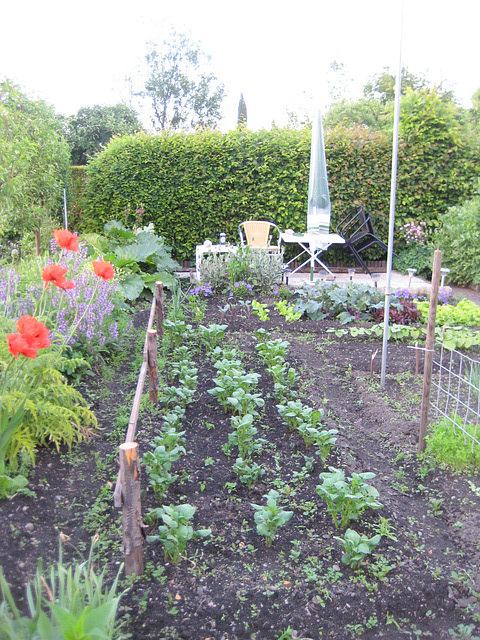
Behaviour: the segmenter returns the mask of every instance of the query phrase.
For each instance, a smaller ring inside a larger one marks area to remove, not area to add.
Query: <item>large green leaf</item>
[[[145,283],[141,276],[132,273],[127,275],[120,283],[120,287],[125,297],[129,300],[136,300],[142,293],[145,287]]]

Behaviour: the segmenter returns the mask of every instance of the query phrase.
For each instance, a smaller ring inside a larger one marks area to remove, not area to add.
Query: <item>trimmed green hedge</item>
[[[235,130],[228,133],[202,132],[192,134],[168,133],[158,136],[141,134],[114,139],[87,167],[88,176],[85,192],[85,212],[79,222],[79,230],[101,230],[105,222],[117,218],[129,227],[136,225],[140,214],[142,224],[154,223],[156,232],[164,237],[178,260],[193,258],[196,245],[208,238],[216,240],[220,231],[226,231],[228,241],[237,242],[237,225],[245,219],[269,219],[283,229],[304,230],[306,226],[310,141],[310,130],[274,129],[270,131]],[[326,149],[332,209],[332,227],[358,203],[363,203],[373,217],[377,234],[387,240],[391,172],[392,140],[384,134],[360,128],[349,129],[339,126],[326,134]],[[471,177],[478,171],[473,153],[459,145],[452,150],[450,140],[437,141],[434,151],[428,138],[429,149],[423,148],[417,136],[402,140],[399,148],[396,223],[397,229],[408,220],[425,220],[433,228],[437,223],[438,215],[471,193]],[[372,251],[371,259],[381,255]]]

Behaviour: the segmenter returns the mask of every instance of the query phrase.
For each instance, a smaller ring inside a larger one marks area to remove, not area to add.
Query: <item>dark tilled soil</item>
[[[256,316],[230,318],[224,344],[236,344],[243,352],[245,369],[262,373],[258,389],[266,403],[255,425],[267,443],[256,461],[266,469],[263,478],[248,491],[232,470],[236,455],[227,458],[222,449],[230,431],[230,418],[208,390],[213,387],[214,367],[203,351],[196,355],[198,386],[194,401],[188,408],[184,424],[187,453],[172,470],[181,477],[169,490],[164,504],[190,503],[196,507],[194,528],[211,527],[211,537],[188,544],[186,556],[176,567],[165,561],[160,543],[145,543],[146,570],[124,597],[122,615],[134,640],[175,638],[225,640],[291,638],[449,638],[470,623],[473,635],[480,630],[479,536],[480,499],[470,488],[468,480],[480,487],[479,475],[459,476],[416,460],[422,376],[415,377],[415,352],[406,345],[389,345],[386,390],[379,387],[381,344],[334,338],[331,322],[298,321],[290,323],[271,311],[271,320],[262,323]],[[70,452],[41,451],[30,484],[37,498],[18,496],[0,505],[0,561],[16,597],[21,597],[26,579],[34,573],[38,556],[47,564],[56,559],[59,532],[69,536],[63,556],[77,560],[88,551],[90,537],[98,532],[102,563],[113,573],[123,559],[120,547],[120,515],[112,506],[112,492],[116,477],[116,452],[128,421],[135,383],[130,362],[118,367],[112,379],[95,378],[89,387],[96,393],[95,408],[103,429],[98,436]],[[383,517],[388,520],[392,538],[384,536],[368,563],[355,571],[342,564],[342,546],[333,536],[341,536],[315,489],[328,466],[344,469],[346,473],[370,471],[377,475],[370,481],[378,490],[383,508],[366,513],[349,525],[360,534],[374,535]],[[338,430],[337,440],[324,466],[278,416],[271,378],[256,355],[254,331],[260,327],[289,342],[288,360],[302,377],[297,392],[305,405],[324,408],[324,428]],[[280,529],[270,549],[256,532],[251,503],[260,504],[271,487],[281,492],[283,506],[295,513],[289,523]],[[152,410],[146,402],[136,437],[144,453],[162,424],[162,407]],[[143,473],[143,515],[158,505]],[[203,324],[221,321],[219,300],[210,300]],[[147,309],[137,314],[137,325],[147,327]],[[314,471],[305,473],[306,457],[314,457]],[[156,527],[151,525],[146,533],[155,534]],[[372,354],[378,351],[372,371]]]

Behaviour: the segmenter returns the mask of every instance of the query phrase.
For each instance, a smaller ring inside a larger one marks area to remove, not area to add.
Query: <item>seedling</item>
[[[381,538],[380,533],[370,538],[365,535],[361,535],[349,528],[345,533],[344,538],[336,536],[333,537],[341,543],[345,551],[342,557],[342,562],[353,569],[357,569],[363,562],[366,556],[372,553],[373,549],[377,546]]]
[[[323,481],[322,485],[317,485],[316,490],[319,496],[327,502],[327,510],[332,516],[336,528],[345,527],[350,521],[358,518],[367,508],[378,509],[384,506],[376,500],[379,495],[377,490],[364,481],[375,477],[375,473],[367,472],[359,474],[353,473],[351,478],[346,479],[344,471],[329,467],[330,471],[321,473],[319,477]]]
[[[238,457],[234,466],[233,465],[233,470],[239,477],[240,481],[246,484],[248,489],[261,477],[263,476],[265,472],[263,468],[256,463],[250,463],[240,457]]]
[[[170,559],[174,565],[177,565],[185,551],[187,543],[193,539],[203,538],[208,536],[212,533],[210,529],[200,529],[195,531],[189,522],[194,516],[196,509],[194,506],[187,504],[180,504],[160,507],[152,510],[150,514],[155,515],[157,519],[161,519],[164,524],[159,526],[157,535],[148,536],[148,541],[153,542],[160,541],[163,547],[165,554],[165,560]]]
[[[255,510],[254,520],[257,525],[257,533],[265,537],[267,547],[271,546],[278,528],[286,524],[293,517],[293,511],[286,511],[277,503],[280,495],[276,490],[272,489],[265,497],[267,498],[267,505],[250,504]]]

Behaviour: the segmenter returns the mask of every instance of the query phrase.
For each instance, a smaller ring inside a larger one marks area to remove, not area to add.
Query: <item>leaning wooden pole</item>
[[[161,339],[163,338],[164,330],[163,324],[164,320],[164,300],[163,283],[158,280],[155,284],[155,295],[157,314],[157,328],[158,334]]]
[[[138,450],[138,444],[134,442],[119,445],[119,454],[122,497],[122,518],[123,544],[125,556],[125,575],[142,575],[144,570],[143,553],[144,527],[142,522],[140,490],[140,468]]]
[[[158,402],[158,392],[159,384],[157,358],[157,331],[153,329],[149,329],[147,332],[147,360],[149,384],[149,397],[152,403],[157,404]]]
[[[425,438],[427,430],[429,409],[434,347],[436,314],[438,298],[440,278],[440,270],[442,259],[442,252],[436,249],[434,256],[430,301],[427,328],[427,332],[425,352],[423,386],[418,449],[419,454],[424,452],[426,445]]]

